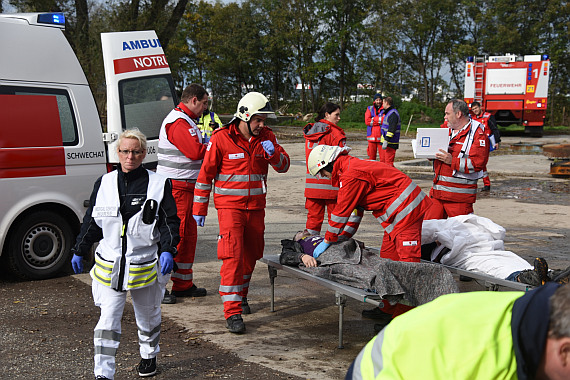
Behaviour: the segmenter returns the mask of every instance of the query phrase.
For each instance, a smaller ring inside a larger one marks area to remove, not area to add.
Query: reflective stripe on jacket
[[[202,142],[202,135],[195,123],[189,116],[177,109],[173,109],[165,118],[160,129],[157,156],[158,160],[157,173],[172,179],[196,179],[201,168],[202,160],[193,160],[187,157],[173,144],[169,140],[166,131],[166,125],[170,124],[181,118],[185,120],[188,124],[189,129],[191,136],[197,136],[200,143]]]
[[[308,162],[309,155],[313,148],[319,145],[323,145],[338,146],[342,147],[346,146],[346,137],[344,131],[336,125],[325,120],[321,120],[313,124],[309,124],[303,128],[303,132],[305,140],[305,148],[306,162]],[[307,166],[305,188],[305,198],[330,199],[336,199],[338,190],[338,187],[333,186],[330,179],[324,178],[319,178],[310,174]]]
[[[473,203],[476,201],[477,185],[477,180],[482,177],[488,160],[489,154],[488,138],[485,134],[483,125],[477,121],[471,120],[470,125],[459,132],[450,140],[448,152],[452,154],[452,161],[451,165],[446,164],[439,160],[433,160],[434,172],[434,178],[430,196],[436,199],[453,202],[460,202]]]
[[[93,219],[103,232],[103,237],[96,249],[95,264],[91,271],[91,277],[102,284],[117,290],[125,290],[150,286],[157,278],[157,251],[160,234],[157,227],[158,211],[161,207],[157,207],[151,223],[143,223],[143,208],[129,219],[126,225],[123,224],[123,218],[120,212],[120,200],[117,185],[117,170],[103,176],[92,213]],[[166,178],[148,170],[149,182],[146,197],[146,203],[154,199],[160,206],[164,193]]]
[[[271,129],[267,127],[262,128],[258,136],[253,136],[248,142],[241,135],[235,122],[228,126],[218,129],[212,134],[200,173],[197,180],[194,195],[193,215],[207,215],[208,203],[213,180],[214,200],[216,209],[229,208],[249,210],[266,208],[266,184],[269,164],[273,167],[276,172],[283,173],[288,171],[290,164],[290,158],[283,148],[279,145]],[[268,139],[273,143],[275,150],[273,156],[268,156],[260,143]]]
[[[405,174],[393,167],[376,161],[363,160],[347,155],[341,155],[335,162],[333,170],[333,183],[339,183],[339,191],[337,199],[337,203],[329,221],[329,226],[325,236],[326,240],[333,242],[337,241],[338,236],[350,219],[356,217],[352,213],[354,209],[358,208],[371,211],[388,234],[396,234],[403,229],[423,216],[432,202],[421,189]]]

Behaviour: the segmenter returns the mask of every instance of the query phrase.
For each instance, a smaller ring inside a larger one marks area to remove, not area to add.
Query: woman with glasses
[[[115,371],[115,359],[121,335],[121,320],[128,290],[131,294],[138,330],[141,360],[137,368],[140,376],[153,376],[156,372],[156,356],[159,351],[159,343],[161,319],[161,301],[174,264],[173,258],[176,254],[176,247],[179,241],[179,220],[169,180],[141,166],[146,154],[146,137],[139,130],[125,130],[118,139],[117,149],[120,165],[116,170],[104,175],[96,181],[76,244],[73,250],[72,266],[75,273],[83,272],[83,259],[88,253],[94,243],[99,242],[95,255],[95,265],[91,270],[93,299],[102,311],[94,332],[95,360],[94,372],[97,379],[113,379]]]

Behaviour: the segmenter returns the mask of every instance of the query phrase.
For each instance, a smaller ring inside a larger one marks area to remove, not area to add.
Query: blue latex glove
[[[330,245],[330,243],[327,243],[323,240],[315,249],[313,252],[313,256],[314,258],[318,258],[321,254],[327,250]]]
[[[203,227],[204,225],[205,220],[205,216],[195,215],[193,215],[193,217],[196,222],[198,226]]]
[[[207,133],[204,132],[202,138],[202,143],[204,144],[208,144],[210,140],[210,138]]]
[[[172,270],[174,265],[174,261],[171,253],[169,252],[162,252],[160,256],[161,275],[162,274],[163,275],[169,274]]]
[[[382,149],[385,150],[386,150],[388,146],[388,142],[389,141],[385,140],[382,145]]]
[[[83,257],[79,256],[74,254],[71,261],[74,273],[78,274],[82,273],[84,268],[83,263]]]
[[[275,149],[273,143],[269,140],[264,140],[266,141],[262,141],[261,144],[266,153],[270,156],[271,156],[275,153]]]

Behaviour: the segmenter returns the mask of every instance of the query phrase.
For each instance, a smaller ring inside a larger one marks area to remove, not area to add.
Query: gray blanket
[[[308,268],[301,264],[300,269],[317,276],[348,285],[353,287],[372,290],[392,304],[399,302],[403,299],[412,306],[418,306],[434,299],[441,295],[458,292],[457,285],[450,272],[444,267],[432,264],[401,262],[380,258],[378,254],[364,247],[364,244],[353,239],[332,245],[318,258],[319,266],[315,268]],[[284,245],[280,260],[282,264],[293,264],[292,258],[299,250],[299,244]],[[283,255],[289,255],[288,259]]]

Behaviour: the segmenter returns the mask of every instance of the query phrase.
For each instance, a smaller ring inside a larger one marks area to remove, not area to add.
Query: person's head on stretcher
[[[318,266],[318,261],[311,255],[317,245],[324,239],[322,236],[316,235],[312,235],[306,228],[302,231],[298,231],[294,236],[293,240],[299,243],[303,249],[303,253],[300,258],[305,266],[310,267],[314,267]]]

